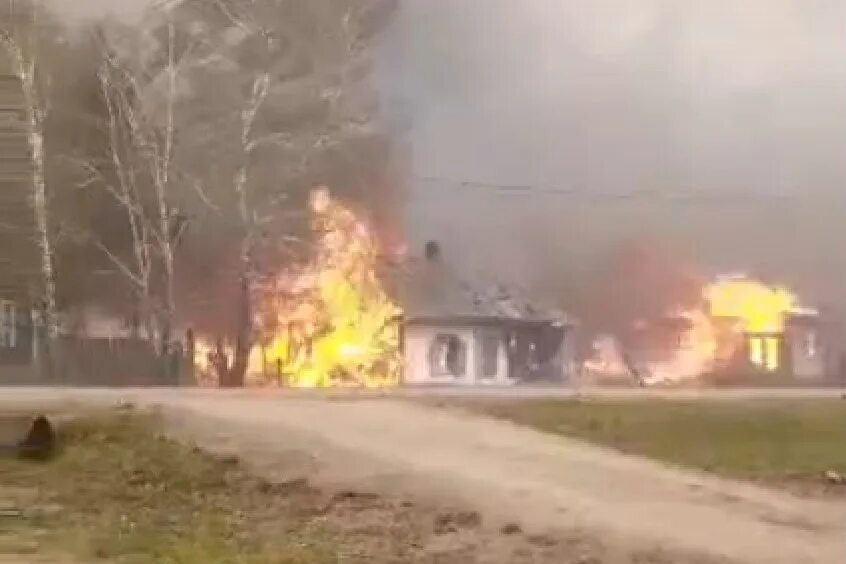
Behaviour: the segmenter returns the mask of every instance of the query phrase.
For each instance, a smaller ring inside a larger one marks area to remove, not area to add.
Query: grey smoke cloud
[[[846,67],[846,3],[832,0],[403,0],[401,13],[382,46],[381,77],[388,117],[404,129],[414,175],[407,215],[411,242],[418,245],[430,238],[443,239],[447,253],[459,257],[467,273],[537,286],[558,296],[579,285],[610,250],[633,236],[661,241],[707,271],[746,270],[796,285],[815,299],[846,304],[846,259],[840,251],[846,207],[842,184],[846,174]],[[65,21],[78,24],[107,14],[132,22],[152,0],[46,0]],[[489,190],[482,187],[460,187],[446,179],[563,188],[572,194]],[[628,199],[602,195],[636,193]],[[703,194],[718,199],[699,201]]]
[[[711,271],[744,269],[796,285],[817,299],[845,303],[846,261],[838,250],[846,202],[842,187],[846,173],[846,64],[846,3],[829,0],[522,0],[407,0],[387,45],[382,67],[389,111],[402,114],[410,125],[407,138],[415,176],[407,223],[416,242],[436,236],[446,240],[469,270],[556,289],[587,272],[594,259],[628,238],[650,236],[670,244]],[[576,193],[506,193],[420,177],[559,187]],[[629,198],[598,197],[608,193],[637,195]]]
[[[44,4],[65,22],[71,24],[82,24],[103,17],[115,17],[130,22],[140,17],[144,9],[155,0],[45,0]]]

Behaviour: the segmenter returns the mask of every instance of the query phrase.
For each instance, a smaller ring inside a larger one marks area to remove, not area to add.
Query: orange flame
[[[350,385],[374,388],[397,385],[400,377],[399,326],[400,308],[388,297],[376,273],[379,249],[371,229],[351,211],[331,198],[328,188],[313,191],[310,204],[314,219],[313,229],[318,235],[316,252],[309,263],[279,275],[273,288],[266,297],[264,319],[271,319],[264,329],[265,359],[281,375],[282,383],[293,387],[310,388]]]
[[[780,342],[777,336],[784,333],[786,320],[790,315],[800,311],[798,297],[785,288],[774,288],[746,277],[733,277],[718,281],[708,286],[705,291],[705,297],[709,305],[711,317],[736,320],[734,331],[742,340],[750,335],[761,335],[748,340],[748,359],[751,364],[772,372],[780,369]]]
[[[652,359],[645,362],[643,379],[648,385],[694,379],[716,368],[723,366],[740,350],[746,350],[748,363],[773,373],[780,368],[781,336],[785,331],[786,321],[790,315],[811,311],[799,307],[799,298],[787,289],[769,286],[744,275],[719,279],[703,288],[701,307],[684,310],[673,316],[685,318],[689,323],[689,328],[680,335],[678,345],[660,360]],[[585,370],[611,376],[627,369],[615,352],[607,345],[597,350],[595,356],[584,363]]]
[[[788,315],[797,311],[798,299],[794,294],[783,288],[772,288],[760,282],[744,277],[734,277],[715,282],[706,287],[704,295],[709,305],[711,316],[719,318],[734,318],[738,320],[741,330],[747,333],[780,333],[784,331],[785,320]]]

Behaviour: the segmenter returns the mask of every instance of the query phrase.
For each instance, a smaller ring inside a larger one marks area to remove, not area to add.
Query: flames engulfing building
[[[722,365],[735,370],[748,369],[766,373],[783,373],[800,379],[820,381],[839,372],[835,359],[835,348],[830,325],[817,310],[800,306],[799,298],[785,288],[769,287],[742,275],[719,280],[707,288],[705,294],[722,351],[718,358]]]
[[[780,373],[792,376],[798,381],[820,382],[838,376],[839,371],[837,349],[829,323],[817,312],[810,310],[791,314],[786,317],[783,332],[761,333],[750,332],[744,333],[743,345],[739,350],[734,360],[733,366],[773,373]]]
[[[370,226],[340,202],[332,199],[327,189],[316,189],[311,198],[315,235],[314,253],[306,262],[293,264],[264,283],[257,321],[259,337],[248,364],[248,372],[290,387],[317,388],[341,386],[390,387],[402,384],[506,384],[529,381],[561,381],[573,370],[573,357],[569,343],[571,324],[563,314],[542,310],[500,289],[486,294],[474,291],[455,276],[441,258],[438,244],[429,243],[423,260],[397,261],[382,250]],[[199,338],[194,354],[202,375],[226,375],[232,348]]]
[[[821,384],[836,381],[841,375],[839,351],[832,324],[816,310],[799,306],[798,298],[786,289],[771,287],[745,276],[733,276],[720,279],[704,287],[701,305],[653,319],[641,320],[613,338],[598,339],[594,345],[594,356],[584,363],[585,372],[603,381],[625,378],[645,384],[665,384],[704,379],[722,382],[748,382],[747,376],[758,375],[766,381],[783,382],[785,376],[800,382]]]
[[[571,375],[574,367],[571,332],[575,324],[562,313],[537,307],[500,287],[485,294],[461,282],[445,261],[437,243],[431,242],[427,244],[424,259],[408,260],[398,283],[399,302],[404,312],[402,345],[403,367],[403,382],[410,385],[445,384],[469,385],[484,384],[508,384],[538,381],[552,382],[565,380]]]

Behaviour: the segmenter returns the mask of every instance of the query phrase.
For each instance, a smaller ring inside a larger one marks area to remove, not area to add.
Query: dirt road
[[[803,499],[784,493],[668,468],[656,463],[480,417],[426,407],[396,399],[329,400],[284,398],[245,393],[225,394],[165,391],[135,392],[38,392],[7,393],[0,400],[17,403],[46,401],[112,402],[123,396],[142,405],[160,404],[175,432],[207,445],[238,452],[261,470],[285,479],[306,473],[316,481],[457,501],[477,509],[491,523],[517,522],[525,529],[556,535],[582,529],[620,546],[663,547],[712,555],[748,563],[837,564],[846,560],[846,503]]]

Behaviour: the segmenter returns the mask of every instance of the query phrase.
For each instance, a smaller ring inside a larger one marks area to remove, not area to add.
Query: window
[[[498,370],[498,358],[500,338],[498,334],[491,332],[484,332],[481,337],[482,376],[485,378],[493,378],[497,376]]]
[[[0,303],[0,348],[15,348],[17,339],[16,320],[16,308],[14,303],[3,299]]]
[[[812,332],[808,332],[805,337],[805,354],[808,359],[815,359],[817,356],[817,344],[816,333]]]
[[[441,377],[445,376],[458,377],[465,375],[466,371],[466,343],[456,335],[452,334],[439,334],[434,339],[430,348],[429,355],[431,374],[434,377]]]

